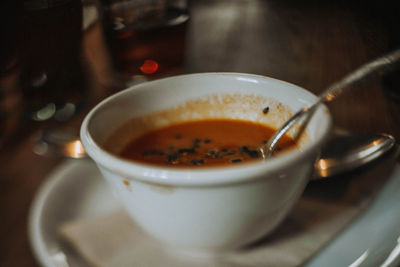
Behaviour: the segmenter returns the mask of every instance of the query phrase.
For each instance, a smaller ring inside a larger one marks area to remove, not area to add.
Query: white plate
[[[68,160],[64,162],[51,173],[40,188],[32,204],[29,220],[29,235],[33,252],[40,264],[47,267],[84,266],[88,265],[72,250],[67,247],[59,236],[58,231],[61,225],[72,220],[107,214],[119,208],[119,203],[113,198],[111,193],[108,189],[94,163],[88,159],[81,159],[79,160]]]
[[[388,181],[378,195],[374,200],[368,210],[364,213],[329,244],[315,257],[310,261],[305,266],[313,267],[326,266],[324,267],[345,266],[369,266],[373,267],[380,266],[400,266],[400,165],[396,164],[395,168]]]
[[[32,204],[29,220],[29,235],[33,251],[37,259],[42,266],[75,266],[89,266],[79,256],[62,241],[57,231],[62,224],[78,219],[87,218],[100,215],[104,215],[121,208],[108,189],[93,162],[89,160],[68,160],[61,164],[45,181],[39,190]],[[311,266],[399,266],[400,260],[400,165],[397,165],[389,180],[367,211],[356,220],[312,259],[304,265]]]

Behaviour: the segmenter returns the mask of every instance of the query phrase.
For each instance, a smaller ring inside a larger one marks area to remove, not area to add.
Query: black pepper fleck
[[[204,160],[202,159],[193,159],[192,161],[191,159],[191,164],[194,165],[199,165],[204,164]]]
[[[243,153],[245,153],[250,150],[248,148],[247,146],[243,146],[240,148],[240,152]]]
[[[194,154],[196,152],[194,148],[182,148],[178,150],[178,153],[181,154]]]
[[[225,156],[229,156],[234,155],[237,153],[234,151],[228,151],[223,154]]]
[[[258,158],[259,156],[259,154],[257,150],[250,150],[246,153],[252,158]]]
[[[211,155],[215,154],[216,152],[213,150],[209,150],[207,153]]]
[[[167,159],[169,163],[173,163],[177,161],[179,156],[179,155],[175,153],[176,154],[171,154],[167,155]]]
[[[194,138],[196,139],[193,139],[193,143],[196,144],[200,143],[201,141],[202,140],[198,138]]]
[[[252,150],[250,149],[246,146],[242,146],[240,150],[240,153],[249,155],[252,158],[258,158],[259,156],[259,152],[256,150]]]

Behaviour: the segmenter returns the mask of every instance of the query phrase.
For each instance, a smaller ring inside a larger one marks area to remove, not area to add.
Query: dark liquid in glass
[[[186,27],[189,17],[188,13],[184,10],[169,7],[162,16],[119,28],[114,24],[114,29],[109,31],[111,52],[117,71],[126,76],[141,75],[145,75],[149,78],[156,78],[169,75],[182,73],[184,62]]]

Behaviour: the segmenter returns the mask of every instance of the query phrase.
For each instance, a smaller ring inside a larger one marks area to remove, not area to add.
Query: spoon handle
[[[268,141],[260,150],[263,158],[266,159],[270,157],[274,151],[277,144],[281,137],[302,117],[306,114],[312,114],[321,103],[326,103],[334,100],[345,91],[353,87],[349,86],[366,78],[373,74],[383,71],[391,70],[394,63],[396,63],[400,58],[400,49],[398,49],[363,65],[340,80],[327,88],[324,92],[320,94],[317,101],[309,106],[304,107],[298,111],[278,129]]]
[[[400,49],[392,52],[376,59],[365,64],[355,70],[343,78],[339,81],[333,84],[319,96],[319,100],[316,104],[319,102],[328,102],[332,101],[337,97],[343,93],[347,89],[352,87],[348,85],[352,85],[357,82],[361,81],[366,78],[370,76],[371,74],[375,74],[381,71],[383,72],[392,69],[394,63],[396,63],[400,58]]]

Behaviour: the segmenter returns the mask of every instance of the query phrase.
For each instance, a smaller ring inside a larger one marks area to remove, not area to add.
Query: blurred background
[[[398,22],[399,8],[390,2],[368,1],[220,0],[193,1],[189,0],[2,0],[0,4],[0,215],[0,266],[32,266],[36,264],[30,251],[26,233],[29,206],[37,189],[46,176],[65,156],[58,146],[76,140],[81,121],[90,108],[107,96],[134,84],[173,75],[198,72],[243,72],[268,76],[299,85],[316,94],[363,63],[400,46]],[[330,106],[336,125],[351,132],[375,131],[389,133],[400,141],[400,90],[399,69],[366,82]]]

